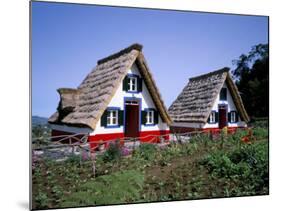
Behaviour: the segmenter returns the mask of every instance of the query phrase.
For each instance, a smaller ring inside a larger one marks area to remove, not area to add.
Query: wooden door
[[[226,126],[227,126],[227,105],[219,105],[219,128],[221,129]]]
[[[126,117],[125,118],[125,137],[139,137],[139,105],[126,105],[125,108],[126,109],[125,112]]]

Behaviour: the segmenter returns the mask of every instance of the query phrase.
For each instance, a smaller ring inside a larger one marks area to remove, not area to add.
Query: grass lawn
[[[159,201],[197,199],[202,198],[225,197],[268,194],[269,189],[268,160],[268,129],[259,127],[254,129],[254,134],[257,140],[248,145],[240,141],[246,131],[239,131],[233,135],[229,135],[223,140],[210,140],[208,135],[193,136],[188,144],[171,144],[165,148],[161,149],[153,145],[143,144],[128,157],[120,157],[119,149],[114,149],[98,157],[96,161],[96,178],[92,173],[92,164],[89,160],[80,164],[79,158],[74,157],[62,162],[57,162],[45,159],[37,162],[33,175],[33,209],[46,208],[73,207],[80,206]]]

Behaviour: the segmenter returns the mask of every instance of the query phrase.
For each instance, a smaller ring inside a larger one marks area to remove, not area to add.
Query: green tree
[[[233,63],[236,67],[232,72],[236,80],[236,84],[239,90],[247,111],[251,117],[268,117],[269,113],[268,108],[269,110],[269,53],[268,44],[259,44],[252,47],[251,51],[247,54],[242,54],[237,60],[233,60]]]

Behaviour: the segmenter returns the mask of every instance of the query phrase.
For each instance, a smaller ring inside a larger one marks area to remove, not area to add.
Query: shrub
[[[152,144],[148,144],[144,143],[139,146],[139,148],[134,151],[134,157],[137,158],[143,159],[147,161],[151,161],[154,160],[155,156],[155,154],[157,150],[156,146]]]
[[[254,137],[256,137],[256,139],[263,139],[268,137],[268,128],[264,128],[258,127],[259,128],[254,128],[253,133]]]
[[[35,198],[36,203],[38,203],[38,208],[46,208],[49,202],[49,201],[48,197],[46,193],[39,192],[37,196]]]
[[[102,156],[102,160],[105,162],[111,162],[111,161],[120,159],[121,155],[121,151],[119,141],[117,141],[109,144],[109,148],[106,151]]]
[[[79,155],[71,154],[73,155],[71,155],[68,157],[67,162],[73,164],[78,164],[76,165],[80,164],[80,159],[81,159]]]
[[[244,145],[229,152],[225,153],[221,151],[217,151],[211,154],[200,160],[199,164],[204,165],[212,175],[218,178],[235,178],[241,186],[239,187],[242,192],[251,194],[256,193],[260,193],[268,190],[268,150],[267,146],[268,143],[264,142],[258,143],[250,145]]]

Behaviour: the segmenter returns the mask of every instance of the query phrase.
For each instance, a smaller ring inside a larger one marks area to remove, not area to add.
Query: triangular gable
[[[236,107],[241,117],[245,122],[249,122],[249,118],[243,104],[237,88],[232,79],[229,73],[229,68],[224,68],[219,70],[215,71],[199,76],[192,78],[190,78],[189,82],[177,98],[172,104],[169,109],[169,114],[174,122],[197,122],[206,123],[218,95],[225,81],[226,81],[230,91]]]
[[[115,94],[120,84],[123,80],[134,63],[138,65],[141,73],[148,88],[152,98],[164,122],[170,124],[171,121],[168,114],[155,83],[145,61],[143,54],[141,52],[142,46],[138,44],[135,44],[117,53],[98,61],[98,64],[95,68],[84,80],[78,88],[79,92],[79,96],[74,109],[62,118],[60,118],[60,114],[64,111],[58,111],[49,118],[50,123],[73,125],[82,127],[86,126],[95,129],[97,123],[103,113]]]

